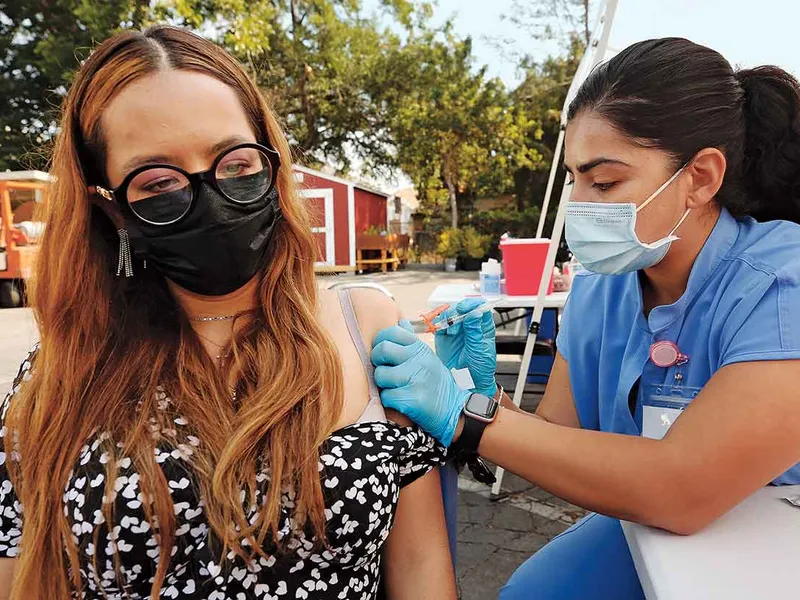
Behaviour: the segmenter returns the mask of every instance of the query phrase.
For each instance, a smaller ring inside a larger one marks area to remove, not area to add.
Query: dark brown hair
[[[734,71],[728,61],[716,51],[681,38],[661,38],[633,44],[594,70],[580,88],[568,111],[569,120],[585,110],[596,112],[638,143],[666,151],[671,155],[677,168],[688,161],[700,150],[707,147],[718,147],[726,156],[727,170],[716,200],[736,217],[749,215],[761,221],[779,219],[800,222],[800,89],[794,76],[774,65]]]

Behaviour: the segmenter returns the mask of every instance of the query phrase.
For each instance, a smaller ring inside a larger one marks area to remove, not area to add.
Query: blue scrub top
[[[680,368],[685,386],[703,387],[718,370],[729,364],[752,361],[800,359],[800,225],[782,221],[759,223],[749,218],[738,220],[723,209],[716,225],[696,260],[684,295],[673,304],[654,308],[648,317],[644,316],[640,284],[637,273],[612,276],[582,273],[575,277],[558,336],[558,350],[568,362],[570,383],[582,428],[640,436],[642,421],[641,394],[648,384],[673,383],[677,367],[659,368],[649,361],[649,348],[655,341],[674,341],[682,353],[689,356],[689,362]],[[800,484],[799,464],[775,480],[776,484]],[[640,380],[640,393],[635,415],[630,413],[629,396],[634,385]]]

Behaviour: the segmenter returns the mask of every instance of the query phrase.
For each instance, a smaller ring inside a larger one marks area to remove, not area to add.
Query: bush
[[[480,212],[473,215],[472,224],[476,230],[487,237],[489,241],[487,251],[489,255],[498,258],[500,237],[507,232],[513,237],[522,238],[530,238],[535,237],[540,211],[538,207],[530,207],[520,212],[515,208],[502,209]]]
[[[463,237],[462,230],[455,228],[446,228],[439,235],[437,247],[437,253],[445,258],[457,258],[462,251]]]
[[[489,249],[491,242],[491,235],[480,234],[474,227],[465,227],[462,232],[462,251],[459,255],[463,258],[467,258],[480,259],[484,257]]]
[[[446,258],[468,258],[479,259],[485,256],[491,242],[491,236],[481,234],[473,227],[469,226],[461,229],[448,228],[443,230],[439,236],[437,248],[437,253]]]
[[[378,235],[383,236],[387,233],[385,229],[375,225],[371,225],[363,232],[368,235]]]

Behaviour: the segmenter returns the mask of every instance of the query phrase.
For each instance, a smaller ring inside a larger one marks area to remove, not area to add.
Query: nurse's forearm
[[[525,414],[531,415],[531,413],[528,413],[519,407],[515,405],[512,398],[508,394],[504,392],[500,400],[500,406],[504,408]]]
[[[553,424],[532,415],[501,408],[494,423],[486,428],[479,449],[482,456],[548,491],[581,507],[615,517],[666,529],[679,533],[691,533],[694,528],[689,506],[685,508],[680,485],[675,485],[681,471],[667,455],[667,444],[645,438],[577,429]]]

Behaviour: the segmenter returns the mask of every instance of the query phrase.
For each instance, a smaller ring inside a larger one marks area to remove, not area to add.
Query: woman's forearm
[[[384,571],[387,600],[457,600],[457,591],[445,520],[440,480],[438,472],[434,470],[402,489],[392,530],[386,543],[384,554]]]
[[[500,399],[500,406],[506,409],[525,414],[530,414],[514,404],[513,400],[505,391]]]
[[[691,529],[679,486],[674,485],[679,475],[670,458],[667,445],[651,439],[577,429],[556,425],[530,414],[501,408],[494,423],[486,428],[480,447],[480,454],[489,460],[560,497],[582,507],[616,517],[684,533]]]
[[[429,556],[424,556],[426,549],[431,549],[428,541],[424,537],[416,540],[419,548],[416,552],[411,551],[412,557],[394,557],[391,562],[387,562],[385,575],[386,579],[386,600],[457,600],[458,594],[449,553],[446,553],[446,560],[442,559],[431,560]]]

